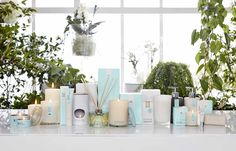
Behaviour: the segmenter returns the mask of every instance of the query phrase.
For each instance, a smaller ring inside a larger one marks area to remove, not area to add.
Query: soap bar
[[[138,124],[142,124],[143,123],[142,114],[142,97],[140,93],[121,93],[120,96],[120,100],[128,100],[129,102],[129,108],[131,108],[134,114],[135,121],[137,121],[134,123]]]
[[[207,114],[206,116],[205,114],[204,124],[207,125],[217,125],[224,126],[226,122],[226,118],[224,114],[219,115],[217,114]]]
[[[188,111],[187,107],[183,106],[181,107],[174,107],[173,110],[173,124],[176,125],[186,125],[186,114]]]
[[[103,103],[102,108],[103,112],[108,112],[109,110],[109,103],[110,101],[119,99],[120,89],[120,70],[118,69],[99,69],[98,72],[98,101],[100,102],[102,101]]]
[[[212,114],[213,108],[213,102],[210,100],[202,100],[198,101],[198,108],[200,112],[204,112],[204,114]]]

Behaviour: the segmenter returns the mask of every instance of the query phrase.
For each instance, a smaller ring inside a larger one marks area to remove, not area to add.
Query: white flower
[[[82,18],[82,16],[83,14],[85,18],[85,22],[89,22],[89,12],[85,4],[80,4],[79,8],[78,9],[78,18]]]

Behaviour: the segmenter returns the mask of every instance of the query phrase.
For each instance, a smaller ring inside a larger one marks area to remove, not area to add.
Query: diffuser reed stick
[[[88,93],[88,94],[92,99],[93,102],[96,107],[97,110],[98,108],[97,104],[92,94],[89,89],[85,83],[85,81],[86,80],[82,79],[82,82],[85,88]]]

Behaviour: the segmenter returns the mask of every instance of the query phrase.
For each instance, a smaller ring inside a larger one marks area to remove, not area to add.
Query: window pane
[[[80,0],[80,2],[85,4],[90,7],[94,7],[92,6],[97,5],[99,7],[120,7],[120,0]]]
[[[159,5],[159,0],[137,0],[139,1],[135,0],[124,0],[124,6],[127,7],[158,7]]]
[[[199,29],[200,27],[200,15],[194,14],[177,15],[177,14],[171,14],[167,15],[164,15],[164,23],[163,52],[164,50],[163,56],[164,61],[170,61],[181,62],[186,64],[189,65],[191,71],[194,75],[196,72],[197,65],[195,62],[195,55],[198,50],[199,46],[199,45],[192,46],[191,43],[191,34],[194,29]]]
[[[64,55],[63,57],[66,63],[72,64],[72,66],[80,69],[82,73],[83,73],[88,77],[92,76],[97,80],[97,76],[98,68],[120,68],[120,63],[121,59],[120,54],[121,51],[120,40],[121,33],[120,28],[120,15],[109,14],[103,15],[105,14],[97,14],[96,16],[96,20],[99,21],[106,21],[100,25],[96,28],[96,33],[95,33],[93,38],[96,44],[96,49],[95,56],[84,57],[82,56],[76,56],[72,55],[72,42],[73,38],[69,39],[69,37],[66,42],[67,43],[65,49]]]
[[[40,35],[45,35],[51,37],[63,36],[64,29],[66,25],[67,24],[66,19],[67,14],[36,14],[35,19],[35,25],[36,23],[35,29],[36,33]]]
[[[197,7],[198,5],[198,0],[163,0],[163,7]]]
[[[139,59],[139,61],[137,65],[137,69],[139,78],[145,80],[146,77],[150,70],[150,56],[145,47],[144,47],[147,41],[150,41],[155,43],[158,48],[159,44],[159,15],[148,14],[144,14],[140,15],[125,15],[124,22],[124,27],[125,57],[125,82],[132,82],[136,80],[131,76],[134,70],[132,64],[129,60],[128,52],[132,52],[136,54],[137,59]],[[158,62],[158,53],[157,51],[154,62]]]
[[[74,0],[35,0],[36,2],[36,7],[73,7],[74,5]]]

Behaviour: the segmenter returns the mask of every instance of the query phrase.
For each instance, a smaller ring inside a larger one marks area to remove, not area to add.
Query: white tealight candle
[[[193,110],[188,112],[187,113],[187,120],[186,125],[191,126],[197,126],[198,124],[198,119],[197,112]]]
[[[32,113],[35,107],[41,107],[41,105],[39,104],[37,104],[37,100],[35,100],[35,104],[32,104],[28,105],[28,112],[29,116],[32,116]]]
[[[109,109],[109,124],[113,126],[127,126],[128,124],[128,101],[122,100],[114,100],[110,102]]]

